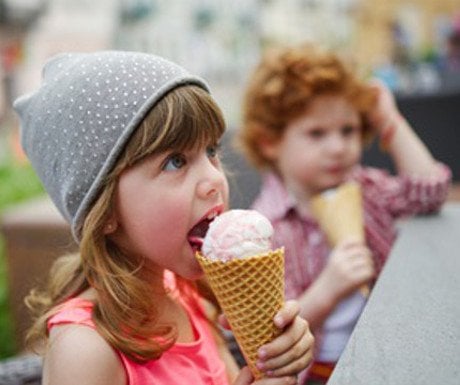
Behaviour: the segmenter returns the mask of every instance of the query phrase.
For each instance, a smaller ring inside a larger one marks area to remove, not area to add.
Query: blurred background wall
[[[206,78],[210,83],[227,114],[230,125],[238,121],[240,91],[248,72],[259,58],[261,51],[274,44],[293,44],[308,40],[316,41],[351,57],[364,75],[377,74],[400,93],[429,92],[440,88],[442,74],[450,70],[449,55],[454,55],[449,39],[456,33],[460,36],[460,0],[232,0],[190,0],[186,1],[142,0],[0,0],[0,49],[2,61],[0,68],[0,116],[8,115],[8,105],[15,96],[36,86],[39,80],[39,71],[46,58],[58,52],[72,50],[88,51],[111,48],[153,52],[169,57]]]

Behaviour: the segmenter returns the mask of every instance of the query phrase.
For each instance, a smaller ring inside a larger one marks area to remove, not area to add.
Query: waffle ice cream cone
[[[260,378],[264,375],[256,367],[258,348],[278,335],[280,331],[274,326],[273,318],[284,302],[284,249],[278,249],[264,254],[238,259],[233,259],[226,262],[209,259],[198,252],[196,256],[214,293],[226,316],[237,341],[255,378]]]
[[[227,318],[238,344],[255,378],[260,378],[264,375],[256,366],[258,349],[264,344],[269,342],[281,332],[276,327],[273,320],[276,314],[284,304],[284,248],[273,250],[272,245],[273,228],[269,220],[259,213],[253,210],[230,210],[218,216],[210,223],[203,240],[201,250],[197,251],[196,256],[215,295],[223,311]]]
[[[358,241],[365,242],[363,218],[362,196],[360,187],[357,183],[351,182],[342,185],[336,189],[327,191],[315,197],[311,201],[311,206],[312,212],[326,235],[330,244],[334,247],[345,239],[354,239]],[[359,289],[366,298],[369,294],[369,289],[368,285],[364,285]]]

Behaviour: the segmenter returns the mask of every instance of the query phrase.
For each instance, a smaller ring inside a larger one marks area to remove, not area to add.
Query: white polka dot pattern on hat
[[[20,117],[23,147],[52,199],[65,218],[71,223],[73,234],[78,240],[82,222],[106,175],[110,171],[128,139],[150,109],[168,92],[180,85],[193,84],[209,90],[203,80],[190,74],[183,68],[169,61],[154,55],[120,51],[103,51],[89,54],[72,53],[58,55],[50,60],[44,68],[42,86],[35,92],[20,98],[13,104]]]

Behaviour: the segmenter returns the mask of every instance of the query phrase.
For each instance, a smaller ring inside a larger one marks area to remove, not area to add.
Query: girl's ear
[[[115,217],[115,215],[112,215],[107,221],[103,229],[104,235],[109,235],[113,233],[117,230],[118,226],[118,222]]]
[[[280,144],[280,140],[271,138],[264,137],[258,140],[258,142],[260,150],[264,156],[266,158],[271,161],[276,161],[278,158]]]

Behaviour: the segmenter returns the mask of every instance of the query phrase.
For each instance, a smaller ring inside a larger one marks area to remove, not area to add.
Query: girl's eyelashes
[[[161,169],[165,171],[175,171],[180,169],[184,167],[188,163],[188,159],[192,159],[193,155],[187,152],[185,153],[172,153],[167,156],[166,157],[162,164]],[[206,154],[210,159],[215,159],[219,157],[220,144],[213,144],[215,145],[210,145],[205,148]]]
[[[208,156],[208,157],[213,158],[217,157],[219,154],[221,147],[220,143],[216,143],[218,144],[211,145],[206,148],[206,152]]]
[[[177,170],[183,167],[186,163],[186,158],[183,154],[179,153],[173,153],[166,158],[162,167],[162,170],[167,171],[172,171]]]

